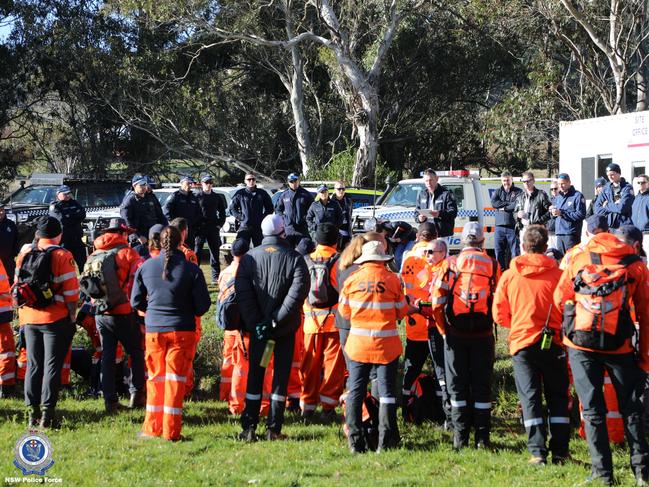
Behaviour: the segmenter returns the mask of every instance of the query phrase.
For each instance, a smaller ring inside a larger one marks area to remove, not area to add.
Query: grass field
[[[574,436],[571,444],[572,462],[563,466],[532,467],[528,465],[524,431],[518,420],[517,401],[503,334],[499,335],[494,381],[494,420],[492,439],[495,449],[487,452],[470,449],[457,453],[452,450],[449,434],[430,423],[419,427],[400,423],[401,447],[393,451],[352,456],[347,449],[340,425],[303,425],[297,416],[289,414],[284,431],[290,438],[286,441],[243,444],[234,440],[239,428],[237,418],[228,415],[225,405],[210,398],[216,398],[218,365],[220,358],[220,333],[213,325],[213,314],[204,318],[204,338],[199,348],[197,371],[200,377],[200,400],[186,403],[183,421],[184,442],[171,443],[156,439],[144,441],[135,439],[143,420],[143,412],[127,412],[114,417],[104,417],[102,399],[76,400],[74,394],[83,390],[76,386],[60,400],[61,429],[47,432],[52,443],[55,465],[46,473],[49,478],[61,479],[63,485],[86,486],[174,485],[191,486],[199,485],[364,486],[399,485],[480,486],[581,485],[590,472],[588,452],[584,441]],[[22,402],[17,399],[0,401],[0,481],[9,486],[12,477],[23,477],[13,464],[15,443],[26,430],[26,412]],[[617,478],[621,485],[634,485],[628,463],[628,452],[622,448],[614,448],[614,458]]]

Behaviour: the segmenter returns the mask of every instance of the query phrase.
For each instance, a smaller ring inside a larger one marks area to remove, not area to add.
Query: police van
[[[455,170],[451,171],[438,171],[438,183],[453,192],[457,203],[458,211],[454,227],[454,235],[445,238],[451,251],[459,251],[461,247],[461,235],[463,227],[468,221],[478,221],[485,231],[485,249],[494,249],[494,230],[496,210],[491,206],[491,196],[501,185],[500,178],[489,178],[481,180],[478,173],[465,170]],[[374,221],[403,221],[416,228],[419,224],[416,220],[417,213],[416,208],[417,196],[421,190],[425,189],[423,178],[400,180],[396,185],[388,189],[375,206],[369,206],[356,209],[353,213],[353,231],[358,234],[371,229]],[[536,187],[547,191],[550,179],[536,179]],[[522,187],[518,182],[521,178],[514,178],[514,185]]]

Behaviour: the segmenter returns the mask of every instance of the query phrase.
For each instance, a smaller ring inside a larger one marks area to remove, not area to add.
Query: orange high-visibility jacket
[[[369,262],[364,264],[346,280],[340,295],[339,311],[344,318],[350,321],[350,330],[345,350],[351,360],[364,363],[387,364],[399,357],[403,349],[397,327],[397,321],[405,317],[408,309],[399,277],[380,262]]]
[[[79,287],[75,262],[71,252],[60,247],[51,253],[51,261],[53,281],[51,287],[54,297],[54,302],[43,309],[37,309],[26,306],[19,308],[19,320],[21,325],[28,324],[45,324],[52,323],[67,317],[69,313],[66,303],[76,303],[79,299]],[[54,245],[51,239],[39,239],[38,248],[45,249]],[[27,252],[22,252],[17,259],[17,275],[24,258]]]
[[[553,342],[561,344],[561,314],[553,301],[553,293],[562,273],[555,260],[542,254],[525,254],[513,259],[510,264],[510,268],[504,272],[497,286],[492,307],[494,322],[499,325],[511,329],[509,335],[509,346],[511,355],[537,342],[541,337],[542,331],[549,317],[548,326],[554,331]]]
[[[13,310],[11,292],[9,281],[5,268],[0,260],[0,324],[12,322],[13,316]]]
[[[304,303],[303,307],[304,317],[304,334],[311,334],[337,331],[335,324],[335,314],[338,308],[337,302],[332,308],[315,308],[310,305],[307,298]],[[314,260],[319,259],[325,260],[330,258],[337,253],[336,248],[318,244],[314,252],[310,254],[310,258]],[[334,289],[338,288],[337,279],[337,265],[332,265],[330,275],[330,282]]]
[[[565,302],[569,300],[575,301],[575,292],[573,286],[573,281],[579,271],[591,263],[590,252],[600,254],[602,264],[617,264],[626,255],[634,253],[633,249],[620,241],[613,235],[609,233],[601,233],[593,236],[590,241],[583,246],[583,251],[573,255],[573,258],[562,275],[553,297],[556,306],[563,312]],[[649,371],[649,271],[643,262],[635,262],[627,267],[629,278],[627,300],[632,298],[635,305],[636,317],[638,321],[640,338],[639,343],[640,358],[639,365],[644,371]],[[616,354],[629,353],[633,351],[630,338],[619,349],[612,351],[596,351],[600,353],[607,353]],[[563,338],[564,344],[570,348],[593,351],[582,347],[578,347],[566,337]]]
[[[198,265],[198,259],[196,253],[191,249],[184,244],[182,244],[179,249],[180,250],[182,251],[187,261],[192,263]]]
[[[401,272],[401,276],[404,286],[404,291],[409,300],[412,305],[416,304],[418,300],[427,301],[429,297],[430,282],[432,274],[431,267],[425,259],[415,250],[409,252],[402,262]],[[416,313],[410,316],[415,321],[412,325],[409,319],[406,328],[407,339],[414,341],[424,341],[428,340],[428,318],[420,313]]]

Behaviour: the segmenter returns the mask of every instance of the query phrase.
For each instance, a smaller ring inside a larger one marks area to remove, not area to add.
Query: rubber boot
[[[39,407],[37,406],[32,406],[30,409],[28,416],[28,427],[31,428],[36,428],[39,424],[39,422],[41,418],[41,411]]]
[[[42,414],[40,421],[40,427],[46,429],[54,427],[55,419],[55,408],[51,407],[47,407],[43,409]]]

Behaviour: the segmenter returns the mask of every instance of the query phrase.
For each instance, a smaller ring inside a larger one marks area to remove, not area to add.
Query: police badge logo
[[[17,442],[15,448],[15,454],[14,465],[22,471],[23,475],[31,475],[29,474],[43,475],[54,463],[52,456],[52,447],[49,439],[44,433],[35,431],[30,431],[21,436]]]

